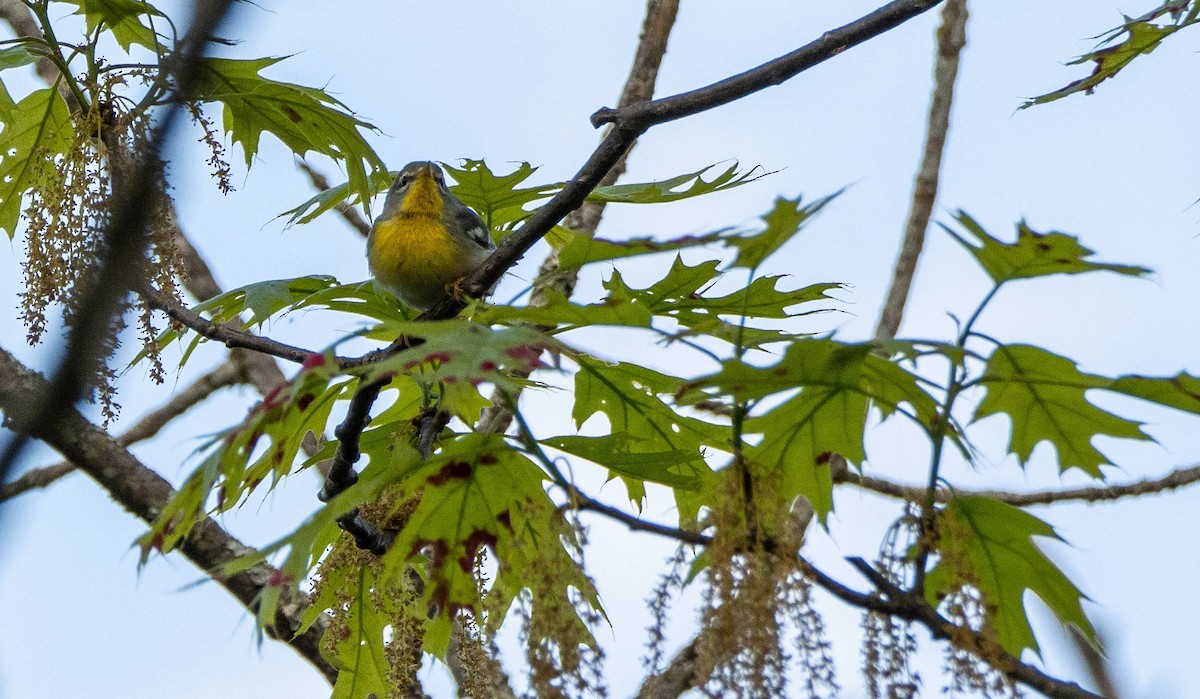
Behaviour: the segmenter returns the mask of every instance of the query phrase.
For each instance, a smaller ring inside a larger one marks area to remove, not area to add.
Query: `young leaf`
[[[11,239],[15,234],[25,194],[39,186],[47,169],[56,167],[56,159],[71,148],[75,135],[68,107],[57,91],[49,88],[33,92],[19,102],[14,102],[4,86],[0,82],[0,229],[6,232]]]
[[[368,186],[365,192],[351,188],[351,183],[347,182],[325,189],[301,204],[289,210],[282,212],[279,216],[289,216],[287,225],[308,223],[325,212],[335,209],[339,204],[345,203],[351,206],[362,205],[364,210],[369,214],[370,210],[369,205],[371,198],[380,192],[388,189],[399,173],[380,170],[373,170],[368,177]]]
[[[678,468],[696,461],[696,452],[683,449],[645,450],[643,446],[644,439],[618,432],[596,437],[567,435],[539,440],[543,445],[590,461],[607,468],[611,474],[636,481],[647,481],[678,489],[697,490],[700,486],[701,480],[691,468]]]
[[[375,575],[367,565],[357,567],[357,584],[347,604],[339,600],[337,615],[346,617],[338,623],[349,632],[345,637],[338,636],[334,643],[334,661],[338,671],[338,676],[330,699],[353,699],[370,696],[385,697],[393,690],[389,678],[390,665],[385,654],[385,643],[392,620],[379,606],[379,602],[386,599]]]
[[[1123,25],[1110,31],[1097,49],[1067,63],[1067,65],[1077,65],[1095,62],[1094,69],[1089,76],[1076,80],[1057,90],[1029,99],[1021,105],[1022,109],[1054,101],[1078,93],[1091,94],[1100,83],[1115,76],[1139,56],[1151,53],[1166,38],[1181,29],[1197,22],[1194,11],[1175,23],[1159,25],[1154,22],[1166,13],[1179,13],[1178,3],[1167,2],[1138,19],[1127,18]]]
[[[772,211],[762,217],[765,227],[761,232],[729,237],[727,243],[738,250],[738,254],[731,266],[755,269],[769,256],[775,252],[802,229],[805,224],[831,201],[845,190],[841,190],[803,206],[799,197],[793,200],[778,198]]]
[[[598,187],[588,195],[587,200],[591,201],[611,203],[658,203],[675,201],[733,188],[756,180],[771,173],[759,173],[758,167],[739,173],[737,162],[707,181],[702,177],[717,165],[711,165],[694,172],[681,175],[656,182],[613,185]]]
[[[1035,446],[1045,440],[1056,449],[1061,472],[1076,467],[1097,478],[1103,478],[1099,466],[1110,462],[1091,442],[1099,434],[1132,439],[1149,439],[1137,423],[1096,407],[1086,399],[1085,392],[1090,389],[1109,388],[1112,380],[1080,372],[1074,362],[1033,345],[999,346],[990,357],[980,382],[986,389],[986,395],[975,410],[974,421],[999,413],[1008,414],[1012,427],[1009,449],[1023,466],[1027,462]]]
[[[248,168],[257,152],[263,131],[273,134],[299,157],[313,151],[344,163],[348,176],[348,188],[364,202],[373,195],[372,177],[386,171],[382,161],[363,137],[362,129],[377,130],[371,124],[356,117],[340,102],[322,90],[263,78],[259,73],[284,58],[265,58],[245,60],[208,57],[202,60],[192,98],[202,102],[218,102],[223,104],[223,125],[234,141],[242,145]]]
[[[1200,378],[1182,372],[1172,377],[1150,377],[1135,375],[1120,376],[1105,388],[1109,390],[1187,412],[1200,414]]]
[[[591,237],[567,230],[559,248],[559,263],[562,268],[578,268],[589,263],[705,246],[723,241],[729,232],[729,228],[698,235],[691,235],[665,240],[660,240],[650,237],[633,238],[625,241],[615,241]]]
[[[151,50],[156,51],[164,48],[153,29],[142,22],[142,16],[167,17],[146,0],[57,0],[78,7],[74,15],[84,15],[88,34],[100,27],[106,28],[124,51],[129,52],[132,45],[136,44]]]
[[[571,586],[597,605],[595,590],[564,547],[566,541],[558,510],[543,489],[544,474],[539,467],[522,454],[509,447],[501,436],[472,433],[451,441],[427,461],[418,460],[380,475],[398,484],[392,496],[399,502],[417,500],[384,560],[392,583],[423,555],[428,560],[424,567],[426,608],[436,610],[435,625],[447,625],[457,609],[471,609],[482,619],[482,603],[474,570],[476,557],[487,548],[501,565],[488,599],[489,608],[502,614],[514,594],[536,578],[556,586],[555,594],[566,597]],[[439,640],[449,636],[436,632],[427,637],[427,650],[443,657],[446,649]],[[553,565],[556,570],[535,569],[539,565]]]
[[[953,498],[940,513],[937,528],[940,562],[926,577],[926,596],[931,604],[937,605],[941,598],[963,584],[970,584],[979,590],[990,613],[985,628],[995,633],[995,639],[1005,651],[1018,658],[1026,648],[1040,653],[1025,611],[1024,596],[1027,590],[1037,595],[1064,624],[1071,624],[1092,642],[1096,642],[1095,631],[1080,605],[1084,595],[1034,544],[1031,537],[1042,536],[1062,540],[1049,524],[1015,507],[993,499],[978,497]]]
[[[1109,271],[1132,276],[1143,276],[1151,272],[1146,268],[1129,265],[1095,262],[1087,259],[1095,252],[1079,244],[1078,237],[1055,231],[1044,233],[1036,232],[1022,221],[1017,228],[1017,239],[1015,243],[1005,243],[991,236],[968,214],[960,210],[955,218],[965,232],[972,237],[970,241],[942,223],[943,228],[969,252],[997,284],[1017,279],[1060,274],[1077,274],[1096,271]]]

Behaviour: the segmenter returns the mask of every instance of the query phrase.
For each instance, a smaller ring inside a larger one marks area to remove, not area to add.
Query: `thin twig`
[[[218,390],[242,380],[240,367],[228,360],[212,371],[202,376],[174,396],[170,401],[144,416],[128,430],[115,439],[124,447],[153,437],[171,421]],[[27,472],[10,483],[0,484],[0,503],[36,488],[43,488],[74,471],[77,465],[68,462],[63,462]]]
[[[923,157],[916,179],[911,206],[893,278],[875,333],[876,339],[890,339],[895,337],[900,325],[937,196],[943,153],[949,127],[951,109],[961,53],[966,43],[967,0],[946,0],[942,15],[942,23],[937,34],[937,54],[934,73],[934,89],[931,99]]]
[[[953,497],[983,497],[1002,501],[1015,506],[1046,505],[1071,501],[1104,502],[1173,490],[1200,482],[1200,464],[1175,469],[1163,476],[1145,479],[1125,484],[1115,484],[1054,490],[1035,491],[1026,493],[996,490],[975,490],[956,488],[953,493],[939,491],[938,500],[944,502]],[[902,484],[876,477],[860,474],[845,466],[833,469],[832,476],[834,484],[852,484],[874,492],[904,500],[916,502],[921,500],[926,492],[924,486]]]
[[[501,242],[488,260],[464,281],[462,287],[468,297],[480,297],[497,282],[510,267],[567,214],[581,206],[586,198],[638,137],[655,125],[715,108],[785,81],[855,46],[884,33],[936,6],[943,0],[895,0],[851,23],[825,33],[818,39],[776,60],[709,86],[671,97],[633,104],[619,110],[603,109],[591,117],[593,125],[613,124],[612,128],[574,177],[560,191]],[[445,319],[455,316],[464,306],[464,301],[447,297],[422,315],[422,319]]]
[[[139,292],[149,307],[163,312],[169,317],[210,340],[215,340],[231,348],[244,348],[301,364],[317,353],[302,348],[275,341],[265,337],[237,330],[227,325],[215,323],[200,316],[169,296],[148,290],[143,290]]]

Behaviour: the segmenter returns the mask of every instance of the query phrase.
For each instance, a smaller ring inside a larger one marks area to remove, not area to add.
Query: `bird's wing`
[[[488,228],[478,214],[464,205],[459,205],[454,213],[455,221],[472,241],[481,247],[490,250],[494,247]]]

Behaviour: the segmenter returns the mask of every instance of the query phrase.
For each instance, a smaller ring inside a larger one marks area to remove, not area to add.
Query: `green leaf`
[[[151,549],[166,551],[178,545],[196,523],[204,519],[209,512],[225,512],[240,506],[265,481],[270,489],[296,468],[298,454],[307,433],[323,434],[336,400],[349,398],[353,384],[347,380],[335,380],[336,369],[328,357],[314,355],[297,375],[268,394],[251,410],[242,423],[217,435],[207,446],[210,454],[188,478],[175,497],[162,509],[148,533],[142,539],[143,561]]]
[[[390,665],[385,654],[385,643],[392,620],[378,604],[383,599],[376,577],[367,565],[357,567],[358,579],[354,594],[346,605],[338,604],[337,613],[345,616],[344,626],[350,633],[335,641],[333,662],[338,669],[338,676],[330,699],[356,699],[373,695],[379,697],[387,696],[392,688],[389,679]]]
[[[41,57],[31,52],[26,44],[33,45],[33,42],[29,41],[19,44],[0,48],[0,71],[32,64]]]
[[[351,183],[347,182],[325,189],[296,207],[281,213],[278,217],[289,216],[287,226],[308,223],[327,211],[333,210],[342,203],[352,206],[362,205],[365,211],[369,211],[369,201],[377,194],[388,189],[399,173],[380,170],[373,170],[368,177],[368,186],[365,192],[351,189]]]
[[[15,235],[25,194],[44,184],[46,172],[55,167],[57,158],[72,148],[75,134],[67,105],[57,92],[49,88],[33,92],[19,102],[14,102],[4,86],[0,82],[0,230],[6,231],[11,239]]]
[[[544,293],[545,303],[539,306],[521,306],[499,305],[483,307],[472,316],[473,320],[486,324],[505,323],[529,323],[548,327],[569,326],[592,326],[605,325],[635,327],[647,327],[651,325],[652,316],[643,306],[633,303],[613,303],[577,304],[553,289],[546,289]]]
[[[1140,424],[1096,407],[1085,398],[1086,390],[1112,387],[1112,380],[1080,372],[1074,362],[1032,345],[999,346],[990,357],[980,381],[987,393],[976,409],[973,421],[1001,413],[1010,416],[1012,427],[1009,449],[1023,466],[1027,462],[1035,446],[1044,441],[1052,444],[1057,452],[1060,472],[1075,467],[1097,478],[1103,477],[1099,467],[1111,461],[1092,445],[1092,439],[1098,435],[1144,440],[1150,438],[1140,429]],[[1134,383],[1127,381],[1122,387],[1133,391]]]
[[[1083,594],[1034,544],[1031,537],[1042,536],[1062,540],[1049,524],[1017,508],[996,500],[979,497],[953,498],[940,513],[937,529],[940,562],[926,577],[926,595],[931,604],[937,605],[942,597],[964,584],[970,584],[978,589],[990,614],[985,628],[995,633],[995,640],[1010,654],[1018,658],[1026,648],[1040,653],[1025,611],[1024,597],[1027,590],[1038,596],[1054,613],[1061,622],[1075,626],[1091,643],[1096,643],[1095,631],[1082,609]]]
[[[732,188],[754,181],[771,173],[759,172],[760,168],[756,167],[744,172],[738,172],[736,162],[707,181],[702,177],[717,165],[710,165],[697,171],[655,182],[612,185],[597,187],[587,197],[588,201],[611,203],[659,203],[676,201]]]
[[[450,191],[462,202],[479,213],[488,226],[494,230],[507,228],[529,216],[525,206],[535,201],[549,197],[562,187],[556,183],[529,187],[518,187],[538,170],[525,162],[519,163],[516,170],[504,175],[495,175],[483,160],[464,159],[464,165],[460,168],[445,163],[441,164],[456,183]]]
[[[142,16],[151,17],[167,17],[162,12],[145,0],[57,0],[78,8],[74,14],[84,16],[88,33],[94,32],[97,28],[102,26],[108,30],[124,51],[129,52],[133,43],[154,51],[164,48],[153,29],[142,22]]]
[[[938,409],[932,397],[920,388],[916,377],[894,363],[874,354],[874,344],[843,344],[825,338],[794,341],[778,364],[764,367],[752,366],[736,358],[725,362],[720,372],[689,383],[680,397],[683,402],[696,402],[712,397],[711,390],[745,401],[756,401],[775,394],[800,389],[798,394],[764,413],[753,416],[745,422],[745,432],[762,434],[761,441],[745,449],[746,459],[758,466],[781,475],[781,496],[785,501],[802,494],[809,499],[822,522],[832,507],[832,484],[829,471],[830,457],[836,453],[855,465],[866,459],[863,444],[864,425],[869,405],[877,405],[885,416],[895,413],[903,404],[911,407],[911,417],[928,431]]]
[[[738,254],[731,266],[755,269],[767,258],[798,233],[809,220],[818,213],[831,201],[842,193],[844,189],[805,205],[801,205],[802,198],[790,199],[778,198],[772,211],[762,217],[765,227],[759,232],[728,238],[728,244],[737,249]]]
[[[691,235],[665,240],[660,240],[650,237],[642,237],[621,241],[615,241],[591,237],[568,230],[564,236],[565,239],[559,248],[559,263],[562,268],[574,269],[593,262],[700,247],[723,241],[730,229],[723,229],[718,231],[697,235]]]
[[[955,218],[962,230],[970,236],[970,241],[942,223],[943,228],[972,254],[980,265],[998,285],[1011,280],[1059,274],[1077,274],[1096,271],[1109,271],[1132,276],[1143,276],[1151,272],[1146,268],[1129,265],[1095,262],[1086,259],[1095,252],[1079,244],[1077,236],[1054,231],[1043,233],[1036,232],[1022,221],[1017,228],[1017,239],[1015,243],[1005,243],[987,233],[972,217],[960,210]]]
[[[265,131],[275,136],[300,158],[312,151],[343,163],[348,175],[348,188],[364,203],[376,192],[373,182],[378,182],[386,170],[381,160],[364,138],[362,130],[377,130],[371,124],[354,116],[343,104],[322,90],[268,79],[258,75],[260,71],[279,62],[284,58],[264,58],[245,60],[208,57],[202,60],[192,97],[201,102],[218,102],[223,104],[223,126],[234,142],[242,144],[248,168],[258,151],[261,134]]]
[[[1149,377],[1137,375],[1120,376],[1105,388],[1109,390],[1187,412],[1200,414],[1200,378],[1182,372],[1172,377]]]
[[[531,586],[537,593],[568,599],[573,586],[598,610],[599,602],[593,587],[566,547],[572,538],[555,505],[543,490],[544,474],[536,464],[507,445],[501,436],[472,433],[451,441],[427,461],[414,461],[399,469],[391,468],[385,476],[397,484],[391,495],[400,503],[418,499],[383,560],[389,572],[389,585],[412,564],[424,569],[426,607],[437,609],[425,650],[445,658],[450,620],[457,609],[475,609],[476,618],[483,618],[479,584],[473,574],[476,556],[486,548],[502,563],[487,597],[488,608],[502,615],[518,590]],[[489,625],[498,626],[498,620],[489,619]]]
[[[695,452],[683,449],[647,450],[643,447],[647,440],[622,433],[614,433],[595,437],[566,435],[539,440],[543,445],[591,461],[608,469],[610,474],[639,481],[647,481],[685,490],[698,490],[702,480],[689,468],[677,468],[695,462]]]
[[[691,458],[675,472],[706,480],[711,471],[704,459],[704,447],[728,450],[728,437],[726,429],[679,413],[659,396],[676,394],[683,386],[683,380],[629,363],[608,364],[591,357],[575,356],[579,368],[575,381],[575,401],[571,415],[578,428],[598,412],[608,419],[608,432],[626,435],[630,447],[641,453],[685,452]],[[631,499],[640,500],[644,490],[637,475],[614,468],[612,475],[621,476],[629,489]],[[685,520],[695,516],[694,506],[680,504],[681,518]],[[680,494],[677,490],[676,496],[679,503]]]
[[[1172,3],[1168,3],[1144,16],[1136,19],[1126,17],[1123,25],[1111,31],[1097,49],[1067,63],[1071,65],[1095,63],[1092,73],[1086,77],[1076,80],[1057,90],[1029,99],[1021,105],[1022,109],[1054,101],[1078,93],[1091,94],[1100,83],[1115,76],[1139,56],[1151,53],[1166,38],[1186,26],[1196,23],[1196,18],[1190,15],[1180,23],[1159,25],[1153,22],[1171,9]]]
[[[423,337],[424,343],[397,353],[367,368],[366,378],[406,375],[424,386],[439,388],[443,408],[470,424],[478,420],[480,411],[492,403],[480,394],[479,385],[489,383],[508,395],[518,395],[523,388],[540,385],[524,377],[544,366],[541,359],[543,352],[559,353],[567,348],[539,329],[524,326],[493,327],[459,319],[408,324],[403,333]]]

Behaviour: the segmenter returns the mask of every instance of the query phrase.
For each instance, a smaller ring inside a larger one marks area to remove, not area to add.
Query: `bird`
[[[495,248],[488,227],[476,212],[466,206],[449,191],[442,168],[431,161],[416,161],[405,165],[388,191],[382,212],[372,225],[367,239],[367,255],[369,268],[377,284],[406,304],[420,311],[429,309],[452,290],[458,282],[481,266]]]

